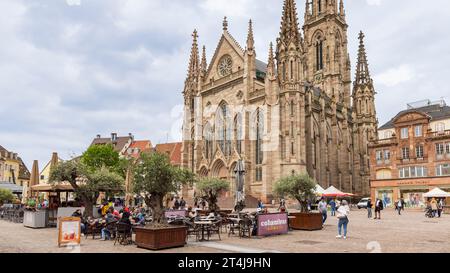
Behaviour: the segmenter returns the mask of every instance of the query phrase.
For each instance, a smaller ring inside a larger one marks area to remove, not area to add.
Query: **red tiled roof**
[[[168,155],[170,158],[172,164],[175,165],[181,165],[181,149],[182,145],[181,141],[176,143],[157,144],[155,147],[156,152],[160,153],[164,153]]]
[[[147,140],[143,140],[145,141],[134,141],[129,147],[125,153],[127,154],[125,155],[131,156],[135,158],[138,158],[141,152],[149,152],[153,148],[152,145],[151,141]]]
[[[152,144],[151,141],[147,140],[143,140],[145,141],[134,141],[130,146],[130,148],[137,148],[141,151],[144,151],[152,148]]]

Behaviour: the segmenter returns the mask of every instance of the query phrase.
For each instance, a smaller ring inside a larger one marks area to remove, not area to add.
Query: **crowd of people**
[[[102,226],[101,233],[101,240],[110,240],[112,236],[113,231],[109,228],[111,223],[123,223],[131,226],[134,225],[139,225],[144,226],[146,221],[146,210],[142,207],[137,207],[133,208],[125,207],[119,211],[114,207],[114,203],[110,202],[104,202],[100,208],[101,216],[100,218],[95,218],[90,216],[86,218],[83,215],[80,209],[78,209],[71,215],[74,217],[79,217],[81,220],[81,232],[83,235],[88,231],[89,227],[93,227],[100,224]]]

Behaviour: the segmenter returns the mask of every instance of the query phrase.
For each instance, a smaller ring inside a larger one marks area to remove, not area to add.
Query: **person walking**
[[[368,217],[369,219],[372,218],[372,203],[370,198],[367,203],[367,207]]]
[[[443,199],[440,199],[438,203],[438,217],[440,218],[442,213],[443,207],[444,209]]]
[[[436,217],[438,210],[438,204],[435,198],[432,198],[431,203],[430,201],[432,212],[433,217]]]
[[[350,212],[350,209],[346,200],[342,200],[341,204],[337,210],[338,226],[338,235],[335,237],[338,239],[342,238],[345,239],[347,238],[347,230],[349,221],[348,217]],[[342,234],[342,226],[343,228],[343,237]]]
[[[331,208],[331,216],[335,216],[336,214],[336,203],[334,199],[332,199],[329,203],[329,204]]]
[[[401,215],[401,212],[403,207],[403,203],[401,199],[399,200],[398,200],[397,204],[396,208],[397,206],[398,214]]]
[[[373,219],[381,219],[381,212],[384,208],[383,201],[378,198],[377,197],[375,204],[375,218]]]
[[[323,224],[324,224],[327,218],[327,203],[324,198],[322,198],[318,205],[319,212],[321,212],[322,216]]]

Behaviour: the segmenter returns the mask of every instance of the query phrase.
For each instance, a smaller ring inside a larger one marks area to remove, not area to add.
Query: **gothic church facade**
[[[202,176],[218,177],[229,180],[232,194],[234,187],[234,169],[237,161],[241,159],[246,163],[245,193],[269,203],[273,198],[273,185],[279,178],[294,174],[307,173],[325,188],[332,185],[343,191],[363,195],[370,194],[369,177],[369,157],[367,145],[370,140],[377,138],[378,123],[375,108],[375,90],[369,73],[363,33],[359,35],[359,48],[355,80],[352,85],[350,59],[348,52],[347,26],[343,0],[306,0],[303,29],[300,31],[295,0],[284,0],[280,32],[275,45],[270,44],[267,62],[257,60],[252,21],[248,24],[248,35],[245,48],[241,47],[229,32],[227,18],[223,23],[223,33],[212,58],[208,64],[204,46],[200,56],[197,30],[193,34],[193,41],[187,77],[183,94],[185,103],[183,129],[182,165]]]

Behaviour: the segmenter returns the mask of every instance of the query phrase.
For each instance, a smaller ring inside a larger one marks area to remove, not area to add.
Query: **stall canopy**
[[[9,182],[0,182],[0,189],[4,189],[9,190],[14,194],[22,194],[23,192],[23,188],[20,186],[16,184]]]
[[[323,189],[320,185],[316,185],[315,190],[314,190],[317,195],[321,195],[325,193],[325,189]]]
[[[424,195],[425,198],[434,198],[432,197],[439,198],[443,198],[450,197],[450,193],[448,193],[444,191],[439,188],[436,188],[425,194]]]
[[[331,186],[323,192],[322,196],[325,197],[346,197],[353,196],[353,194],[347,193],[345,193],[339,190],[333,186]]]
[[[31,187],[33,192],[67,192],[74,191],[73,187],[69,184],[58,184],[52,185],[42,184],[38,184],[40,185],[35,185]]]

